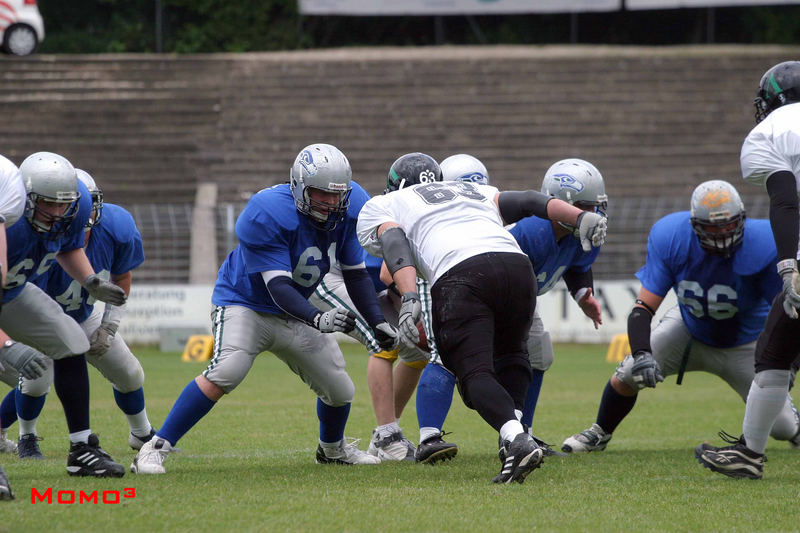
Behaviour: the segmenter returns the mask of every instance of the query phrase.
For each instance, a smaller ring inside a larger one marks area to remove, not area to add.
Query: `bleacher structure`
[[[594,268],[598,279],[629,278],[644,261],[646,234],[654,221],[668,212],[688,208],[690,192],[704,179],[725,179],[734,183],[744,197],[749,216],[766,216],[765,193],[741,181],[739,166],[740,143],[753,124],[752,102],[759,77],[770,65],[799,56],[797,47],[609,47],[605,46],[378,48],[219,55],[68,55],[2,59],[0,65],[0,152],[18,164],[30,153],[41,150],[56,151],[93,175],[109,201],[130,209],[143,233],[147,261],[136,273],[137,281],[172,283],[188,282],[193,205],[199,184],[217,184],[216,257],[206,258],[217,266],[235,243],[232,224],[249,196],[262,188],[286,181],[293,158],[304,145],[325,141],[339,147],[350,159],[355,179],[374,195],[382,191],[388,166],[399,154],[422,150],[439,159],[460,152],[474,154],[488,166],[493,184],[503,189],[538,188],[549,164],[564,157],[579,157],[593,162],[605,177],[609,199],[609,239]]]

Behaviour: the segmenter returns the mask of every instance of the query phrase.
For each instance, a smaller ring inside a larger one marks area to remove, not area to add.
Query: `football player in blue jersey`
[[[340,307],[323,312],[307,301],[332,264],[339,262],[350,297],[383,347],[392,347],[396,341],[396,332],[384,319],[375,296],[374,285],[364,266],[365,252],[355,236],[357,216],[351,207],[365,203],[364,198],[351,198],[367,194],[351,181],[352,172],[347,158],[336,147],[326,144],[313,144],[300,151],[291,167],[289,183],[262,190],[251,198],[235,224],[239,245],[230,253],[220,269],[212,300],[215,307],[212,318],[215,341],[213,358],[205,371],[185,387],[157,434],[139,451],[131,466],[132,472],[144,474],[165,474],[163,462],[180,438],[204,416],[225,393],[230,393],[244,378],[258,353],[269,350],[282,360],[316,393],[320,433],[316,456],[317,463],[356,464],[378,464],[380,460],[358,449],[355,443],[346,442],[344,431],[354,393],[354,386],[346,371],[344,357],[332,332],[350,332],[355,326],[355,314]]]
[[[573,226],[536,217],[526,217],[508,228],[522,250],[530,258],[536,277],[539,295],[546,293],[562,278],[581,309],[597,326],[602,323],[601,307],[593,295],[593,282],[591,266],[600,252],[599,246],[584,253]],[[456,379],[439,361],[433,338],[432,362],[423,372],[417,391],[417,412],[420,429],[420,443],[417,454],[417,462],[430,463],[453,457],[457,450],[456,445],[443,440],[442,427],[450,407]],[[555,163],[548,169],[543,180],[542,192],[570,203],[581,209],[605,214],[607,199],[602,175],[591,163],[578,159],[565,159]],[[527,345],[532,371],[532,376],[522,411],[518,414],[523,425],[530,430],[543,379],[543,375],[553,362],[553,345],[538,312],[535,310]],[[444,180],[488,183],[488,173],[485,166],[473,156],[458,154],[441,162]],[[533,437],[546,455],[561,455],[540,439]],[[501,441],[500,457],[503,462],[504,447]]]
[[[100,448],[97,436],[91,432],[89,421],[89,381],[87,368],[82,356],[90,347],[88,340],[78,324],[62,310],[60,306],[36,285],[55,261],[94,298],[117,305],[123,305],[127,297],[121,288],[99,277],[94,271],[83,249],[84,237],[83,229],[91,214],[92,202],[88,189],[78,179],[74,167],[64,157],[48,152],[38,152],[25,159],[19,169],[26,191],[25,216],[8,229],[8,274],[4,287],[3,303],[4,311],[0,316],[0,326],[6,339],[3,350],[14,350],[23,343],[48,355],[47,368],[38,375],[27,375],[18,367],[22,375],[15,401],[20,424],[19,456],[23,458],[43,458],[37,443],[35,422],[52,381],[64,408],[71,446],[66,469],[70,475],[106,477],[124,475],[124,468],[114,461]]]
[[[143,391],[144,373],[140,363],[117,332],[125,308],[107,303],[103,309],[95,305],[95,299],[59,266],[55,264],[37,284],[61,305],[65,313],[73,318],[82,328],[90,343],[90,347],[86,354],[87,361],[97,368],[112,384],[115,401],[127,418],[130,430],[128,441],[130,446],[137,450],[155,434],[147,416]],[[144,261],[144,253],[140,234],[131,215],[123,207],[103,202],[103,194],[92,177],[82,169],[76,169],[77,177],[88,189],[92,202],[92,213],[85,227],[85,252],[95,271],[103,278],[109,278],[129,295],[132,276],[130,272]]]
[[[744,206],[736,189],[726,181],[712,180],[700,184],[693,192],[690,204],[691,210],[667,215],[654,224],[648,238],[646,264],[635,274],[643,284],[628,319],[628,335],[632,353],[621,362],[605,387],[595,423],[589,428],[566,439],[561,448],[566,452],[591,452],[605,449],[616,428],[633,408],[640,390],[654,387],[668,375],[678,374],[680,384],[683,372],[704,371],[720,376],[745,401],[754,373],[754,349],[769,310],[769,303],[780,290],[782,281],[775,271],[776,251],[768,220],[746,219]],[[788,395],[783,392],[781,416],[771,429],[773,437],[800,445],[800,436],[797,414]],[[652,318],[669,290],[674,290],[679,304],[669,310],[651,332]]]

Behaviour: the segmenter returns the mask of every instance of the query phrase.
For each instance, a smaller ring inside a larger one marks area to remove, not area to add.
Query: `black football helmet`
[[[424,183],[428,183],[442,181],[442,173],[439,165],[431,156],[418,152],[414,152],[399,157],[391,166],[388,173],[387,186],[384,193],[396,191],[408,186]]]
[[[765,72],[760,81],[756,97],[754,101],[756,123],[760,122],[776,108],[789,103],[800,102],[800,61],[787,61],[775,65]]]

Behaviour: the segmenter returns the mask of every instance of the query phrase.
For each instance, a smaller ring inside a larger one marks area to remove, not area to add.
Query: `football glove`
[[[356,316],[353,312],[343,308],[335,308],[326,312],[320,312],[313,318],[313,327],[324,333],[341,332],[348,333],[355,328],[355,320]]]
[[[117,285],[109,281],[103,280],[94,273],[86,278],[82,285],[87,290],[91,296],[97,300],[109,303],[118,306],[124,305],[127,297],[124,290]]]
[[[400,340],[409,347],[414,347],[420,340],[417,324],[422,313],[422,309],[418,292],[405,292],[402,297],[398,318],[398,325]]]
[[[600,214],[589,212],[584,212],[579,215],[577,220],[578,232],[578,237],[584,252],[589,252],[594,247],[599,247],[605,242],[607,227],[607,219]]]
[[[783,308],[785,312],[791,319],[798,319],[798,309],[800,309],[800,274],[795,260],[790,259],[778,262],[778,270],[783,282],[783,293],[784,297],[783,304]]]
[[[7,363],[15,369],[26,379],[32,380],[41,377],[45,372],[47,368],[47,356],[35,349],[22,343],[16,342],[0,348],[0,359]]]
[[[398,333],[391,325],[384,321],[379,323],[372,328],[375,339],[382,351],[388,351],[392,350],[396,347],[398,339]]]
[[[657,362],[649,351],[640,350],[633,354],[634,363],[631,370],[631,374],[634,381],[639,389],[647,387],[655,388],[658,382],[663,382],[664,378]]]
[[[107,352],[116,333],[118,328],[117,324],[109,322],[102,322],[98,328],[90,335],[90,348],[87,352],[87,355],[100,357]]]

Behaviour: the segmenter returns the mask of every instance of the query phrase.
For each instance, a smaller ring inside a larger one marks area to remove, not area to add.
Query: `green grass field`
[[[693,457],[693,448],[704,439],[719,443],[716,433],[721,427],[738,435],[745,404],[720,380],[707,374],[687,374],[681,387],[672,378],[640,397],[636,409],[620,427],[606,452],[549,460],[522,485],[498,486],[490,483],[499,468],[496,433],[456,398],[445,428],[461,450],[454,461],[433,466],[394,463],[368,467],[342,467],[314,464],[317,435],[314,394],[278,360],[265,353],[258,359],[247,379],[178,444],[183,451],[168,458],[165,476],[126,476],[120,479],[77,479],[66,475],[67,439],[65,421],[53,392],[38,425],[45,461],[21,461],[15,457],[0,457],[18,499],[0,503],[0,531],[372,531],[644,531],[795,531],[800,529],[800,451],[790,450],[787,443],[770,441],[765,477],[762,481],[734,480],[703,470]],[[604,346],[557,345],[556,361],[546,376],[534,425],[537,435],[555,444],[593,422],[602,389],[614,367],[604,361]],[[181,363],[179,355],[143,349],[137,351],[148,376],[145,386],[150,419],[159,426],[184,385],[205,367],[199,363]],[[111,388],[92,368],[92,425],[105,449],[127,468],[134,454],[127,446],[127,423],[114,404]],[[347,434],[362,439],[363,450],[374,423],[365,377],[366,357],[360,346],[345,345],[349,371],[357,386]],[[123,499],[121,504],[56,504],[56,491],[120,491],[135,488],[135,497]],[[400,423],[415,443],[418,435],[413,402]],[[32,486],[40,492],[53,488],[54,504],[31,503]]]

